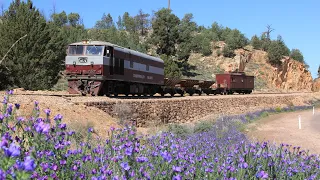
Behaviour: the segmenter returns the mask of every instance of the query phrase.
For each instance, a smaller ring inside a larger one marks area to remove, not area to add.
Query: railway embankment
[[[119,117],[126,120],[133,120],[137,123],[138,127],[149,127],[172,123],[191,123],[200,119],[213,115],[217,116],[222,115],[240,114],[268,108],[284,107],[292,105],[305,105],[312,101],[320,98],[320,93],[298,93],[296,94],[288,94],[244,95],[220,96],[200,96],[176,98],[152,99],[121,99],[93,98],[90,102],[86,101],[81,102],[88,106],[93,106],[100,109],[114,117]]]

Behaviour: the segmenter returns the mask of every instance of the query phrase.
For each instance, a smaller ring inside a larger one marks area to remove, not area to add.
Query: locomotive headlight
[[[76,65],[76,61],[73,61],[73,65],[75,66]]]
[[[93,66],[94,64],[94,62],[92,60],[90,64]]]

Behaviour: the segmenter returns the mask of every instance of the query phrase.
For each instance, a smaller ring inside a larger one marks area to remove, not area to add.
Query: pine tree
[[[171,56],[176,54],[176,48],[175,46],[179,37],[178,24],[179,26],[180,20],[176,15],[172,14],[170,10],[164,8],[155,13],[155,19],[152,24],[153,32],[151,36],[153,44],[156,45],[158,54],[164,54],[168,56]]]
[[[26,38],[20,41],[8,54],[4,60],[3,65],[9,69],[7,72],[7,77],[12,85],[30,90],[48,89],[52,87],[57,81],[59,71],[63,69],[63,65],[65,52],[65,43],[63,38],[59,35],[59,31],[55,24],[48,24],[44,18],[36,8],[32,4],[31,0],[26,1],[28,2],[23,2],[15,1],[10,4],[9,8],[6,12],[5,10],[3,23],[0,27],[0,53],[0,57],[3,57],[4,55],[16,40],[27,34]]]
[[[300,50],[298,49],[292,49],[292,51],[290,53],[290,58],[291,58],[302,63],[305,63],[304,58]]]
[[[109,12],[107,15],[104,13],[101,19],[102,20],[97,21],[95,25],[95,28],[98,29],[109,29],[115,27],[112,16],[111,16]]]
[[[123,30],[124,26],[121,16],[118,16],[117,26],[118,30]]]
[[[251,42],[250,42],[254,49],[258,49],[257,50],[261,49],[262,44],[261,40],[256,36],[258,35],[255,35],[251,38]]]
[[[62,13],[55,13],[51,15],[51,17],[53,21],[56,25],[60,27],[66,24],[67,24],[68,20],[68,17],[65,11],[60,12]]]
[[[195,32],[195,31],[197,27],[196,23],[192,21],[193,17],[193,14],[189,13],[190,14],[185,14],[185,15],[181,21],[179,27],[179,34],[178,45],[179,43],[177,55],[179,60],[184,60],[184,61],[188,60],[189,57],[191,53],[192,45],[192,40],[193,38],[192,33]]]
[[[141,8],[139,11],[139,14],[135,16],[135,17],[137,24],[138,30],[140,30],[140,34],[141,36],[145,36],[147,31],[146,31],[149,27],[150,26],[150,22],[148,18],[150,15],[143,12]]]
[[[80,24],[80,15],[77,13],[70,13],[68,16],[69,24],[74,27],[75,27]]]
[[[290,51],[283,41],[281,36],[278,36],[277,40],[271,42],[268,48],[268,55],[269,63],[271,63],[273,65],[279,65],[281,64],[281,60],[283,57],[284,56],[289,56]]]
[[[319,64],[318,71],[318,76],[320,79],[320,66]]]

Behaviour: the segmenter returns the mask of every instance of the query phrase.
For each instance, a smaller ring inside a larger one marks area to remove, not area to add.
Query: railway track
[[[188,96],[190,95],[181,96],[177,94],[175,96],[167,95],[163,96],[159,95],[149,96],[127,96],[119,94],[117,97],[113,96],[107,97],[105,96],[84,96],[76,94],[53,94],[33,93],[18,93],[14,95],[16,95],[22,96],[20,95],[27,96],[43,96],[56,97],[69,98],[78,97],[84,99],[99,99],[99,97],[101,97],[103,99],[151,99],[166,99],[171,98],[169,99],[175,98],[173,99],[192,97],[209,97],[220,96],[227,97],[242,96],[246,96],[265,95],[281,95],[300,94],[304,94],[313,93],[311,92],[298,92],[280,93],[272,92],[268,93],[262,92],[258,92],[247,95],[238,94],[228,95],[198,95]]]

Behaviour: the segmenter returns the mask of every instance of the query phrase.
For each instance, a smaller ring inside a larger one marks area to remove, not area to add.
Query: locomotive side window
[[[133,68],[133,62],[134,61],[130,60],[130,68]]]
[[[74,46],[69,46],[68,55],[82,55],[83,54],[84,46],[80,45],[81,46],[76,46],[72,45]]]
[[[149,71],[149,65],[146,65],[146,70]]]

